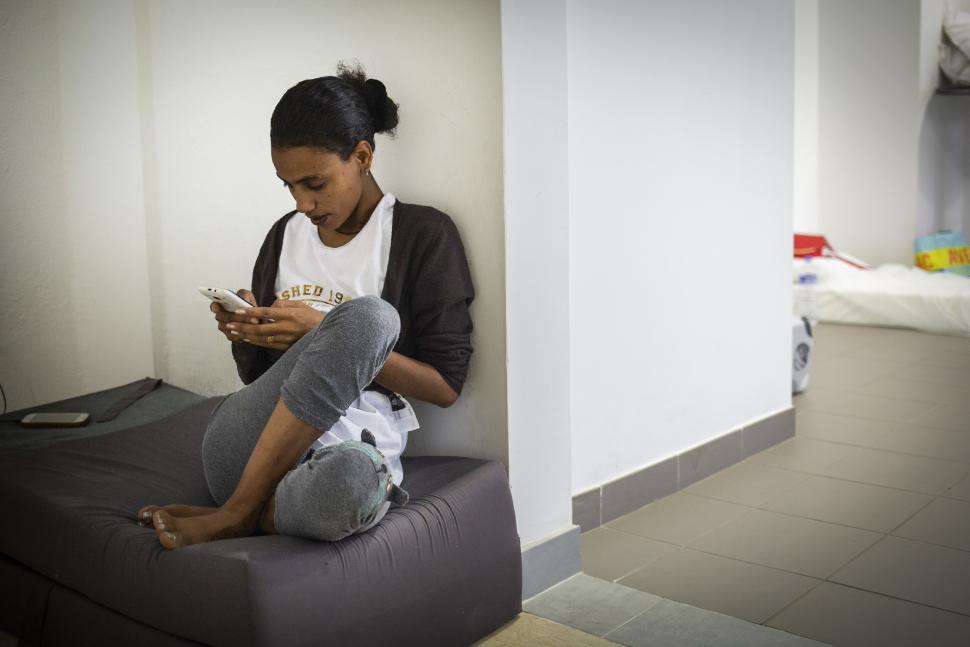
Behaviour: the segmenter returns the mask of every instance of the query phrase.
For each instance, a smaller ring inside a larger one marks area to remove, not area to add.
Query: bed
[[[796,257],[793,262],[793,275],[804,274],[806,263],[811,263],[819,282],[813,286],[794,283],[794,314],[815,320],[840,323],[911,328],[928,332],[965,336],[970,336],[970,278],[954,274],[928,272],[921,269],[889,264],[873,269],[859,269],[834,258],[813,258],[810,262]]]
[[[208,414],[218,401],[167,386],[135,402],[106,431],[95,425],[59,436],[0,422],[0,502],[5,516],[0,544],[0,629],[21,637],[21,645],[69,645],[467,645],[514,618],[521,611],[521,555],[506,472],[498,462],[457,457],[405,457],[409,505],[391,510],[377,528],[332,544],[282,536],[260,536],[223,540],[167,552],[158,543],[153,530],[137,526],[132,515],[142,504],[176,502],[213,506],[202,475],[201,442]],[[47,411],[96,410],[131,385],[40,407]]]

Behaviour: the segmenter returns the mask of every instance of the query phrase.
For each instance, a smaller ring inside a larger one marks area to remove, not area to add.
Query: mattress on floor
[[[0,453],[49,446],[63,441],[105,434],[159,420],[207,399],[203,396],[153,378],[145,378],[124,385],[22,409],[0,416]],[[34,412],[59,413],[89,413],[90,423],[82,427],[44,428],[23,428],[16,423],[27,414]],[[157,383],[152,390],[135,400],[108,420],[102,420],[102,415],[113,409],[119,401],[126,401],[142,390],[146,383]]]
[[[86,626],[73,624],[56,602],[63,598],[92,617],[119,618],[118,626],[142,626],[161,643],[172,644],[171,637],[218,645],[467,645],[513,618],[521,609],[521,556],[507,477],[501,463],[466,458],[420,457],[403,459],[411,503],[391,510],[377,528],[332,544],[282,536],[258,536],[218,541],[171,551],[161,548],[153,530],[138,526],[133,513],[146,503],[212,505],[201,470],[201,443],[207,417],[218,400],[210,398],[166,419],[113,433],[0,456],[0,505],[5,518],[0,536],[0,553],[33,584],[13,589],[8,577],[0,587],[3,604],[34,615],[19,622],[0,616],[9,630],[55,622],[39,631],[46,637],[84,635]],[[49,581],[55,594],[38,594],[40,577]],[[114,635],[103,626],[88,628],[99,635]]]
[[[910,328],[927,332],[955,335],[970,336],[970,278],[954,274],[935,273],[891,263],[868,271],[855,268],[836,259],[816,258],[811,261],[819,280],[816,286],[794,285],[795,315],[828,322]],[[798,275],[806,265],[804,259],[794,259],[793,274]]]

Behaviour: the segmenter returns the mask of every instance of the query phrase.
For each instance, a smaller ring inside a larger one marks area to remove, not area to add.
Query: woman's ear
[[[361,175],[367,174],[370,170],[373,159],[373,150],[369,142],[363,140],[358,142],[350,156],[357,161]]]

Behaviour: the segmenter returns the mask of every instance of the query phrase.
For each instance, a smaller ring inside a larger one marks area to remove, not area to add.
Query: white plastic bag
[[[960,11],[950,8],[944,18],[944,36],[943,41],[939,46],[939,65],[945,76],[955,85],[961,85],[970,86],[970,13]]]
[[[808,387],[811,360],[814,344],[811,325],[807,318],[793,317],[793,361],[792,384],[792,394],[802,393]]]

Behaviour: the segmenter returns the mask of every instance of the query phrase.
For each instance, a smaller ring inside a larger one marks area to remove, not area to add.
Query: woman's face
[[[369,145],[363,141],[346,161],[336,153],[309,147],[272,148],[272,160],[278,176],[290,191],[296,202],[296,210],[308,216],[315,226],[330,230],[338,230],[356,210],[361,199],[364,173],[369,169],[370,159]]]

